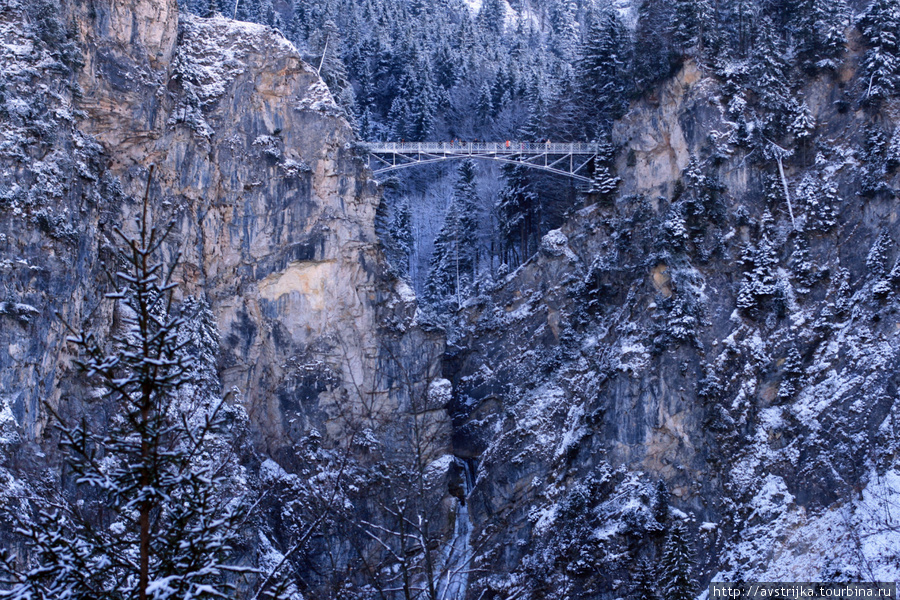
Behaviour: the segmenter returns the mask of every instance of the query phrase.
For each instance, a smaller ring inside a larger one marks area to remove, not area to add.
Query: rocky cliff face
[[[409,404],[409,390],[396,385],[400,372],[417,387],[435,377],[441,340],[413,326],[415,301],[387,271],[374,234],[374,215],[379,197],[353,147],[353,136],[319,77],[276,32],[257,25],[179,15],[175,1],[28,3],[11,0],[2,3],[3,57],[4,142],[0,158],[0,264],[4,299],[0,313],[0,380],[9,436],[25,443],[42,441],[47,420],[41,402],[78,404],[84,397],[71,370],[61,320],[104,330],[112,315],[104,294],[103,264],[114,241],[113,227],[130,227],[152,165],[156,168],[149,188],[155,222],[175,221],[174,234],[164,253],[173,261],[179,252],[179,295],[206,299],[217,318],[221,336],[220,375],[223,386],[248,411],[258,451],[290,466],[296,439],[315,428],[339,442],[352,415],[383,419]],[[60,75],[49,81],[48,68]]]
[[[897,579],[897,446],[898,250],[896,100],[877,106],[857,105],[856,48],[840,72],[810,81],[801,91],[812,121],[796,131],[792,155],[755,135],[744,105],[719,75],[689,63],[652,98],[637,103],[613,130],[621,185],[616,203],[585,207],[544,238],[540,254],[466,307],[441,366],[442,335],[417,326],[414,299],[405,285],[389,274],[373,230],[378,194],[355,152],[352,133],[317,75],[276,32],[254,25],[179,15],[174,0],[81,0],[70,2],[0,0],[0,439],[5,497],[15,478],[40,479],[54,448],[43,401],[70,413],[101,411],[71,366],[63,322],[103,331],[115,320],[104,272],[118,227],[130,227],[149,176],[154,220],[176,224],[164,254],[178,264],[179,295],[205,299],[217,319],[221,339],[218,369],[224,392],[249,413],[253,445],[244,461],[274,490],[267,535],[286,548],[310,481],[330,475],[309,466],[323,445],[359,443],[364,458],[347,475],[357,504],[294,562],[315,597],[335,597],[348,581],[365,589],[364,570],[351,556],[378,557],[353,545],[365,532],[360,514],[424,517],[430,536],[393,548],[397,561],[370,578],[384,587],[426,547],[436,556],[456,529],[455,547],[470,544],[474,565],[466,598],[618,598],[633,594],[638,560],[658,561],[671,523],[686,522],[700,561],[695,576],[768,580]],[[478,465],[473,483],[451,453]],[[473,485],[465,512],[455,503]],[[453,523],[466,513],[474,530]]]
[[[640,583],[637,563],[659,564],[666,532],[677,519],[686,522],[698,555],[697,580],[835,580],[893,580],[897,573],[895,516],[896,458],[897,270],[897,175],[884,165],[887,140],[896,135],[892,104],[878,108],[848,105],[845,95],[855,82],[855,54],[841,72],[810,81],[801,92],[814,118],[814,133],[786,157],[768,143],[748,144],[747,123],[719,78],[689,63],[652,98],[638,103],[614,128],[621,188],[616,203],[586,207],[544,238],[540,254],[469,305],[450,347],[445,371],[454,384],[455,453],[474,457],[479,465],[471,509],[478,567],[492,574],[478,581],[472,596],[589,598],[629,597]],[[872,137],[883,140],[873,156]]]

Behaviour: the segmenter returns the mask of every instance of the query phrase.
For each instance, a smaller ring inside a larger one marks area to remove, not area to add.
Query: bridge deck
[[[367,145],[370,152],[377,154],[402,154],[406,155],[422,153],[452,155],[484,154],[488,153],[505,154],[513,155],[526,154],[538,155],[543,154],[565,155],[572,154],[578,155],[597,154],[599,144],[578,142],[573,143],[519,142],[503,142],[394,142],[372,143]]]
[[[599,143],[505,142],[391,142],[367,144],[370,168],[377,175],[415,166],[466,157],[524,166],[572,178],[587,183],[589,178],[583,173],[599,151]]]

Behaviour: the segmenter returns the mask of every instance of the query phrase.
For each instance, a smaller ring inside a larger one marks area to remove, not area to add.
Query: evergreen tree
[[[900,0],[873,0],[860,19],[857,25],[870,47],[865,56],[863,64],[864,72],[862,78],[866,85],[865,98],[878,99],[889,97],[897,91],[900,84]]]
[[[677,521],[670,528],[659,569],[659,578],[662,591],[662,597],[668,600],[693,600],[697,584],[692,575],[694,567],[694,559],[693,550],[689,541],[687,529],[683,522]]]
[[[668,521],[669,511],[669,491],[663,479],[658,479],[654,488],[652,504],[652,509],[654,518],[659,524],[664,524]]]
[[[689,49],[696,47],[702,51],[710,14],[710,8],[706,0],[675,0],[674,5],[674,10],[671,23],[672,39],[676,49],[682,54],[686,54]]]
[[[719,198],[720,186],[717,181],[705,174],[702,164],[696,157],[692,156],[682,175],[683,191],[678,201],[682,206],[691,239],[697,244],[701,242],[708,225],[713,224],[724,218],[725,208]]]
[[[235,564],[240,529],[247,508],[229,480],[221,449],[229,447],[227,422],[235,417],[213,387],[218,340],[212,315],[205,304],[189,298],[178,317],[173,301],[175,263],[167,266],[155,261],[168,234],[150,225],[146,196],[134,237],[115,229],[125,246],[117,258],[119,270],[114,277],[115,291],[105,297],[115,302],[121,325],[111,334],[109,347],[92,333],[80,332],[69,338],[86,357],[75,365],[106,394],[114,415],[108,424],[90,425],[87,419],[72,425],[52,411],[58,426],[71,481],[62,487],[81,500],[76,501],[68,494],[46,503],[37,500],[33,514],[17,515],[18,530],[30,552],[30,561],[16,561],[4,555],[0,567],[10,588],[0,594],[5,597],[63,600],[134,600],[181,598],[219,598],[232,594],[234,574],[249,570]]]
[[[572,0],[552,0],[549,7],[551,31],[550,42],[550,50],[561,59],[568,62],[574,59],[580,37],[579,25],[576,18],[577,6]]]
[[[503,33],[505,20],[505,4],[503,0],[484,0],[478,15],[478,20],[479,26],[484,33],[488,40],[499,41],[500,37]]]
[[[486,82],[482,87],[480,92],[476,109],[478,117],[485,123],[489,122],[494,112],[491,88]]]
[[[885,156],[885,168],[888,173],[893,173],[900,165],[900,127],[896,127],[891,137],[890,143],[888,144]]]
[[[631,597],[635,600],[660,600],[656,590],[657,577],[651,564],[645,559],[641,559],[638,563],[636,572],[634,578],[634,585],[632,589]]]
[[[809,255],[809,244],[803,236],[799,236],[795,238],[795,247],[790,259],[791,268],[796,285],[795,289],[798,293],[803,294],[808,293],[817,280],[817,273]]]
[[[858,155],[862,165],[858,171],[860,179],[860,193],[864,196],[874,196],[880,194],[893,194],[893,190],[884,179],[888,169],[888,153],[890,145],[885,132],[877,125],[872,125],[866,128],[866,135],[863,147]]]
[[[866,266],[869,272],[875,276],[882,276],[886,274],[888,263],[888,258],[893,242],[888,233],[883,231],[872,245],[866,259]]]
[[[802,358],[796,348],[791,348],[789,351],[782,368],[782,379],[778,389],[778,399],[783,402],[788,401],[794,397],[799,390],[800,386],[800,381],[803,374],[802,362]]]
[[[845,31],[848,26],[850,10],[845,0],[799,0],[796,13],[798,16],[796,29],[797,39],[797,56],[801,67],[810,72],[820,69],[836,70],[841,56],[846,50],[846,38]]]
[[[837,221],[837,205],[840,201],[838,191],[834,184],[808,173],[802,179],[797,191],[799,204],[804,209],[806,216],[806,230],[811,231],[826,232],[833,228]]]
[[[539,89],[532,100],[528,117],[525,124],[522,129],[522,134],[525,139],[531,141],[539,141],[547,138],[549,134],[547,126],[549,119],[549,110],[548,103],[543,92]]]
[[[465,160],[460,166],[457,172],[457,179],[444,224],[435,241],[435,247],[426,284],[426,296],[433,304],[440,304],[452,300],[451,305],[459,306],[468,286],[476,280],[479,259],[477,233],[478,225],[479,201],[475,184],[475,168],[473,160]]]
[[[789,66],[785,57],[786,53],[782,42],[778,35],[774,23],[767,17],[763,17],[758,24],[758,34],[753,48],[751,73],[753,89],[759,97],[760,106],[768,112],[770,117],[777,117],[783,112],[791,97],[789,75]],[[776,119],[777,124],[783,124],[781,120]]]
[[[590,185],[586,193],[590,199],[596,202],[604,204],[611,204],[615,199],[616,191],[621,180],[619,177],[614,176],[610,169],[605,163],[599,162],[596,166],[592,175]]]
[[[672,32],[673,13],[671,3],[666,0],[647,0],[641,4],[635,36],[634,46],[637,50],[633,54],[632,74],[634,81],[634,85],[638,92],[644,92],[654,87],[660,81],[670,75],[678,61],[673,47]]]
[[[742,264],[745,270],[742,283],[737,298],[737,307],[752,317],[755,317],[759,308],[765,300],[774,296],[776,292],[776,273],[778,265],[778,261],[773,241],[773,220],[768,211],[762,217],[760,227],[760,240],[756,245],[750,244],[745,247],[742,260]]]
[[[395,214],[392,220],[391,227],[391,235],[397,248],[398,258],[398,270],[400,275],[405,277],[409,275],[409,262],[414,250],[414,240],[412,228],[412,217],[409,200],[407,199],[399,203],[395,210]]]
[[[748,56],[756,35],[756,26],[760,17],[759,4],[753,0],[728,0],[726,10],[727,34],[728,47],[737,57],[744,58]]]
[[[506,185],[499,195],[497,208],[500,232],[502,236],[502,262],[515,267],[526,260],[534,246],[535,231],[538,229],[540,207],[539,196],[534,190],[532,175],[527,167],[516,165],[505,165],[503,169]]]
[[[597,154],[594,160],[594,167],[591,179],[591,183],[586,193],[590,201],[606,204],[611,204],[615,199],[616,191],[622,179],[614,175],[614,147],[607,141],[599,142]]]
[[[581,125],[577,133],[583,139],[597,139],[608,127],[610,122],[621,115],[625,109],[628,96],[625,74],[629,59],[630,37],[614,12],[606,11],[591,26],[586,39],[580,50],[575,74],[576,80],[576,95]]]
[[[356,101],[353,87],[350,82],[348,73],[342,57],[344,50],[342,37],[334,20],[328,19],[317,33],[312,38],[309,42],[312,48],[317,48],[318,59],[321,64],[320,75],[332,94],[339,107],[343,109],[345,115],[351,122],[356,106]]]

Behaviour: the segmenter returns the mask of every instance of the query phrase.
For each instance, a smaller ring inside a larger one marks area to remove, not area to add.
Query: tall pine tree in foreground
[[[23,556],[0,555],[0,598],[43,600],[145,600],[222,598],[233,596],[236,578],[253,570],[237,564],[236,551],[247,508],[228,473],[234,466],[230,430],[226,423],[241,420],[208,385],[214,374],[209,364],[217,343],[212,315],[202,302],[189,300],[184,307],[193,319],[189,327],[173,303],[175,261],[166,265],[156,259],[170,229],[160,230],[150,224],[148,199],[146,195],[135,236],[115,228],[123,246],[116,259],[113,291],[105,296],[115,303],[118,323],[105,344],[92,332],[74,332],[70,339],[84,358],[75,364],[96,388],[104,391],[112,416],[109,423],[68,422],[48,407],[57,422],[67,470],[63,473],[65,491],[51,501],[29,498],[14,519],[27,551]]]
[[[688,536],[687,529],[683,522],[677,521],[672,526],[668,535],[664,551],[659,567],[659,579],[663,597],[667,600],[692,600],[697,583],[691,575],[694,568],[694,556]]]

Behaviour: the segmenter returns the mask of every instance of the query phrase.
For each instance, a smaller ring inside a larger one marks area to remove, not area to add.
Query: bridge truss
[[[376,176],[401,169],[448,160],[467,158],[497,161],[501,163],[521,165],[586,182],[590,181],[586,174],[586,168],[598,152],[598,143],[548,143],[504,142],[387,142],[368,144],[369,166]]]

